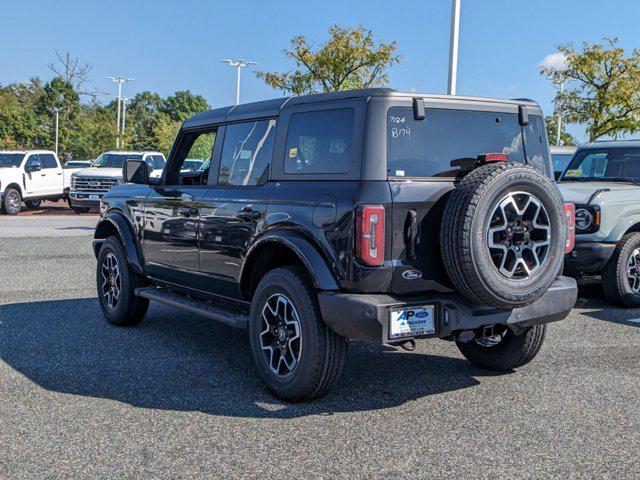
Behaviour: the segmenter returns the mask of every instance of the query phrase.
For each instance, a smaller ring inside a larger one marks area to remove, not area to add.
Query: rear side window
[[[388,176],[393,177],[455,177],[460,168],[453,161],[470,158],[475,159],[479,155],[489,153],[501,153],[509,156],[509,161],[524,163],[525,159],[521,128],[516,114],[459,110],[427,109],[425,120],[415,120],[412,108],[393,107],[388,110],[387,121],[387,136]]]
[[[40,154],[39,156],[41,164],[43,169],[47,169],[56,168],[58,167],[58,165],[53,154]]]
[[[327,110],[293,114],[290,118],[285,153],[284,171],[288,174],[334,174],[347,173],[350,169],[354,116],[354,110],[350,108]]]
[[[239,123],[228,125],[225,133],[218,181],[218,185],[254,186],[264,184],[268,178],[268,170],[272,157],[276,121],[274,119]]]

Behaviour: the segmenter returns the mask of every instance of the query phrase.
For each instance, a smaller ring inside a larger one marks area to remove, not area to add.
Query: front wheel
[[[138,324],[145,316],[149,303],[147,299],[135,296],[135,289],[145,285],[144,279],[133,270],[128,263],[122,246],[118,238],[114,236],[109,236],[102,245],[98,256],[96,276],[98,299],[103,314],[109,323],[118,326],[126,326]]]
[[[17,215],[21,210],[21,203],[22,199],[19,191],[13,188],[7,188],[5,192],[4,197],[2,203],[2,209],[4,213],[11,215]]]
[[[640,233],[636,232],[623,236],[605,267],[602,274],[602,284],[604,292],[607,298],[616,304],[627,307],[636,307],[640,306]]]
[[[496,371],[509,371],[529,363],[538,353],[543,343],[546,331],[546,324],[526,327],[524,332],[518,335],[514,334],[510,329],[506,328],[502,331],[490,337],[477,338],[466,343],[456,342],[461,353],[473,364],[484,369]]]
[[[321,397],[329,391],[341,373],[346,353],[347,340],[329,329],[322,320],[315,292],[303,269],[296,267],[276,268],[265,275],[259,284],[252,300],[249,328],[250,342],[253,358],[259,374],[270,392],[282,399],[294,402],[305,401]]]

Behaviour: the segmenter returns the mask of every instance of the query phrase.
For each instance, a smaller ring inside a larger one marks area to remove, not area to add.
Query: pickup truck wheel
[[[252,355],[259,374],[269,391],[278,397],[291,402],[307,401],[325,395],[331,388],[341,373],[346,353],[347,340],[329,329],[322,320],[315,292],[303,269],[296,267],[286,267],[272,270],[265,275],[257,287],[251,306],[249,332]]]
[[[39,200],[26,200],[25,202],[25,206],[29,209],[36,209],[40,208],[41,204],[42,204],[42,200],[38,199]]]
[[[118,238],[114,236],[109,236],[102,245],[98,256],[96,276],[99,303],[103,314],[109,323],[118,326],[124,326],[135,325],[141,322],[147,311],[149,303],[147,299],[135,296],[135,288],[145,286],[144,278],[134,272],[128,263],[122,246]]]
[[[11,215],[17,215],[21,210],[21,203],[22,199],[19,191],[13,188],[7,188],[5,192],[2,204],[2,208],[5,213]]]
[[[499,334],[489,337],[478,338],[468,342],[456,342],[461,353],[473,364],[481,368],[496,371],[509,371],[529,363],[538,353],[543,343],[546,331],[546,324],[527,327],[522,334],[517,335],[507,328]]]
[[[440,239],[443,262],[455,288],[473,302],[504,309],[512,309],[530,304],[542,296],[560,273],[563,263],[567,228],[561,198],[557,189],[548,178],[530,166],[519,164],[497,163],[477,168],[462,179],[447,201],[441,226]]]
[[[602,273],[602,284],[604,292],[607,298],[616,304],[627,307],[636,307],[640,306],[640,233],[630,233],[622,237]]]

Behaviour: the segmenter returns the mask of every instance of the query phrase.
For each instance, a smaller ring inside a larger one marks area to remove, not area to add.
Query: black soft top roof
[[[423,94],[411,92],[402,92],[389,88],[369,88],[291,97],[287,97],[244,104],[219,108],[202,112],[184,122],[183,128],[190,128],[255,118],[264,118],[278,116],[281,110],[286,106],[314,103],[356,98],[365,98],[379,96],[408,97],[417,97],[439,99],[449,99],[463,102],[467,101],[506,104],[528,105],[538,107],[537,103],[528,99],[507,100],[476,97],[440,95],[436,94]]]

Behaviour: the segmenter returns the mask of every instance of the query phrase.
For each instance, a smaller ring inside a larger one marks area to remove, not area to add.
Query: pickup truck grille
[[[88,177],[78,176],[72,178],[71,186],[71,190],[76,191],[80,191],[102,193],[108,192],[110,188],[114,186],[116,182],[116,178],[100,177]]]

